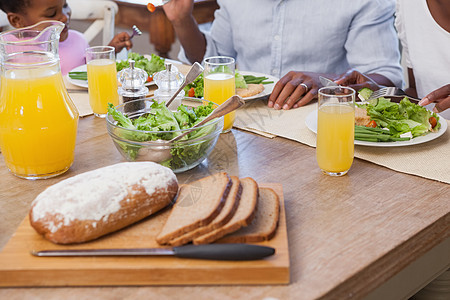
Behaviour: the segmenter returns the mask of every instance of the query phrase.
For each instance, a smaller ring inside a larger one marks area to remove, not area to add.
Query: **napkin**
[[[426,143],[415,145],[400,147],[376,147],[355,145],[355,157],[389,168],[396,171],[414,175],[450,184],[450,134],[450,130],[447,130],[443,135],[436,139]],[[316,134],[309,130],[305,124],[305,120],[309,113],[317,109],[317,103],[315,102],[296,109],[287,110],[276,110],[267,107],[266,103],[262,101],[254,101],[248,103],[236,112],[236,119],[233,127],[259,134],[284,137],[307,145],[312,147],[316,147]],[[440,122],[446,122],[450,126],[449,121],[441,117]]]

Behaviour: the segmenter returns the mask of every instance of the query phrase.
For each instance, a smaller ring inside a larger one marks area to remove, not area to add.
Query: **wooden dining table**
[[[407,299],[447,269],[450,264],[450,196],[448,184],[394,171],[356,158],[349,173],[342,177],[332,177],[322,174],[317,165],[315,157],[315,149],[290,140],[278,137],[271,139],[234,129],[230,133],[222,134],[214,150],[205,161],[193,169],[176,175],[180,183],[186,183],[215,172],[224,171],[240,177],[251,177],[261,183],[282,183],[285,202],[290,268],[290,280],[288,284],[216,285],[136,286],[53,287],[12,287],[0,289],[0,299],[182,299],[194,297],[200,299]],[[0,250],[7,243],[29,211],[31,201],[47,187],[68,177],[101,167],[124,161],[112,142],[107,132],[104,119],[89,116],[79,119],[79,124],[74,163],[67,173],[55,178],[33,181],[16,178],[9,171],[0,157],[0,209],[3,213],[0,219]]]

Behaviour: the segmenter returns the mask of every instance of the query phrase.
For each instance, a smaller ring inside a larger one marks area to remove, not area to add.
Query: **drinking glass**
[[[119,104],[119,97],[117,89],[118,89],[114,47],[106,46],[98,46],[94,47],[86,48],[86,56],[88,80],[89,102],[95,116],[103,118],[106,116],[109,101],[115,106]]]
[[[235,94],[235,61],[232,57],[218,56],[206,58],[204,61],[204,98],[219,105]],[[229,132],[231,129],[236,116],[234,111],[224,116],[224,122],[223,133]]]
[[[355,92],[352,88],[336,86],[338,87],[324,87],[319,89],[317,141],[316,155],[318,164],[323,173],[332,176],[341,176],[346,174],[352,165],[354,153]]]

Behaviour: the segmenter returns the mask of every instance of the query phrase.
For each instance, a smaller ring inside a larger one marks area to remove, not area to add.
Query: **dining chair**
[[[108,45],[114,36],[115,20],[115,16],[118,11],[118,6],[115,2],[107,0],[67,0],[68,3],[72,10],[72,20],[80,20],[93,21],[90,25],[83,33],[89,43],[102,31],[103,31],[102,41],[103,45]]]
[[[11,29],[12,29],[7,18],[7,17],[6,13],[1,10],[0,11],[0,31],[5,31]]]

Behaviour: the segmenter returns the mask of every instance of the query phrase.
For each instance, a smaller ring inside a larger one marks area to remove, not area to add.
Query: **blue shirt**
[[[399,44],[394,26],[395,0],[316,0],[312,1],[302,0],[218,0],[219,8],[215,13],[215,18],[209,32],[205,33],[207,48],[204,57],[222,55],[235,57],[238,70],[259,72],[272,75],[280,78],[290,71],[301,71],[340,74],[352,68],[364,73],[377,73],[385,76],[398,86],[402,87],[403,77],[400,62]],[[179,59],[187,61],[182,49]]]

